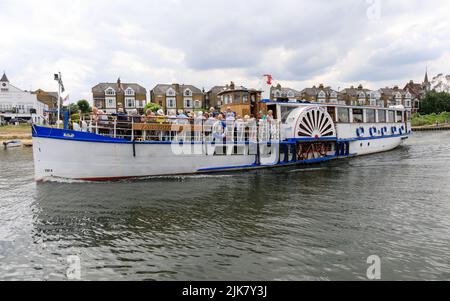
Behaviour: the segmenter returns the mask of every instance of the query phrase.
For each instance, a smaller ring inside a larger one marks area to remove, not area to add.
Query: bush
[[[71,117],[71,122],[74,122],[79,123],[80,121],[80,114],[73,114]]]
[[[445,112],[438,114],[434,113],[426,115],[416,114],[413,115],[412,120],[412,125],[415,126],[419,126],[434,125],[437,123],[441,124],[448,123],[450,119],[450,113],[446,112]]]
[[[153,103],[148,103],[144,109],[144,113],[146,113],[148,109],[153,110],[151,111],[155,113],[162,108],[160,105]]]

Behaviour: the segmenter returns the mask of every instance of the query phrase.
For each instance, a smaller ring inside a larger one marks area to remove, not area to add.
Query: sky
[[[276,0],[141,0],[129,1],[107,0],[77,0],[65,1],[43,0],[0,0],[0,71],[5,70],[11,83],[24,90],[35,90],[39,88],[50,91],[57,91],[57,85],[53,78],[54,73],[61,71],[71,102],[84,98],[92,101],[91,88],[99,82],[115,82],[119,76],[123,82],[138,83],[150,91],[156,84],[171,83],[192,84],[207,90],[215,85],[224,85],[231,81],[247,87],[257,87],[262,74],[272,74],[275,82],[298,90],[322,83],[337,90],[361,84],[372,89],[396,85],[403,86],[410,80],[422,82],[427,66],[431,77],[439,73],[450,74],[450,1],[444,0],[419,1],[415,0]]]

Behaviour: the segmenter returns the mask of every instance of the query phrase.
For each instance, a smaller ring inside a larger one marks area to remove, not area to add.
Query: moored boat
[[[9,140],[11,141],[7,141],[3,142],[4,147],[5,149],[10,148],[21,147],[22,145],[22,141],[18,140]]]

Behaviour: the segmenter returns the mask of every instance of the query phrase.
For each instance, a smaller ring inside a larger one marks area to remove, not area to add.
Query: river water
[[[381,275],[383,280],[450,280],[450,132],[416,133],[405,146],[391,152],[308,167],[205,176],[153,178],[144,181],[94,184],[80,183],[50,183],[36,184],[33,180],[32,149],[0,150],[0,280],[66,280],[70,266],[69,256],[79,256],[82,280],[367,280],[368,256],[375,255],[381,258]]]

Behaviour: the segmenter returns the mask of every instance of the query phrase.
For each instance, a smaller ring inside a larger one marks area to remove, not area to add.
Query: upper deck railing
[[[181,118],[162,116],[148,117],[124,115],[98,115],[85,117],[79,124],[75,122],[71,124],[72,130],[93,133],[114,138],[119,138],[139,142],[197,142],[202,143],[207,142],[246,143],[271,142],[280,141],[280,121],[268,119],[263,120],[249,119],[234,119],[220,120],[216,118],[202,119],[204,118]]]

